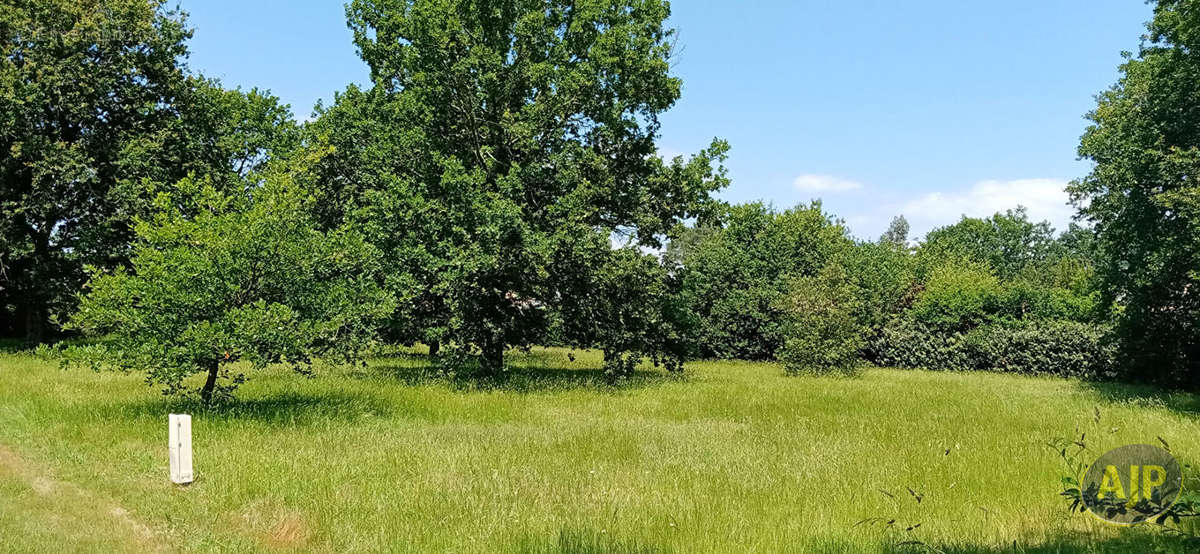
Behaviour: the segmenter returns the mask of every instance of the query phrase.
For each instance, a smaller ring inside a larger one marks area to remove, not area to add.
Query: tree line
[[[187,67],[187,19],[160,0],[49,0],[7,3],[0,15],[0,317],[0,331],[38,343],[84,334],[65,354],[84,363],[142,371],[168,392],[186,391],[193,374],[206,401],[225,395],[244,378],[241,368],[284,362],[306,372],[316,357],[353,361],[372,343],[425,343],[444,365],[502,372],[506,349],[548,343],[603,350],[605,371],[619,379],[645,358],[677,371],[689,357],[780,359],[791,372],[848,369],[863,361],[908,367],[984,368],[1197,385],[1200,250],[1195,172],[1200,147],[1196,42],[1200,1],[1160,0],[1142,47],[1122,65],[1120,82],[1100,96],[1079,151],[1095,168],[1070,186],[1082,222],[1059,234],[1020,210],[964,220],[911,242],[902,217],[877,241],[854,240],[842,223],[815,203],[781,211],[763,204],[728,205],[713,196],[729,182],[723,164],[730,146],[718,138],[695,155],[665,159],[658,154],[659,116],[679,100],[683,84],[670,71],[676,33],[665,25],[671,6],[663,0],[351,1],[345,9],[355,45],[371,71],[369,87],[348,86],[303,125],[269,92],[227,88]]]

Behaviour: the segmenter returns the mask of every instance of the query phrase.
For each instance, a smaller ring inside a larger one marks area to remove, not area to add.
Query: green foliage
[[[41,341],[52,312],[62,311],[82,280],[82,258],[103,253],[86,248],[95,243],[109,245],[111,207],[106,192],[121,175],[116,172],[126,140],[143,132],[163,129],[171,118],[170,99],[184,84],[175,60],[186,53],[183,43],[188,34],[177,17],[144,0],[114,0],[101,2],[55,1],[8,3],[0,13],[0,142],[0,229],[5,235],[0,253],[0,307],[13,303],[27,338]]]
[[[965,340],[965,334],[932,328],[910,317],[900,317],[889,322],[870,346],[873,361],[880,365],[891,367],[920,368],[936,370],[963,369],[973,368],[973,364]]]
[[[59,317],[72,311],[75,294],[86,278],[84,265],[112,268],[124,264],[129,254],[130,221],[150,208],[143,193],[148,182],[165,189],[189,174],[235,188],[240,178],[260,167],[274,150],[291,148],[296,138],[290,114],[270,95],[221,90],[216,83],[189,74],[182,62],[188,54],[184,43],[190,36],[180,13],[166,9],[162,0],[51,0],[9,3],[0,12],[0,130],[0,247],[0,320],[17,324],[0,332],[20,332],[35,342],[48,337]]]
[[[1104,326],[1070,321],[1036,320],[1013,325],[990,325],[973,330],[965,338],[972,360],[971,365],[975,368],[1030,374],[1049,374],[1090,379],[1111,378],[1114,374],[1113,356],[1108,329]]]
[[[907,220],[903,215],[899,215],[891,221],[888,228],[881,236],[878,242],[882,244],[891,245],[897,247],[906,247],[908,242],[908,238],[910,226]]]
[[[264,187],[249,189],[242,196],[221,193],[208,183],[190,180],[180,183],[175,194],[160,193],[154,202],[158,210],[150,219],[138,221],[130,267],[107,272],[96,269],[70,326],[106,340],[95,346],[72,349],[72,357],[94,366],[147,372],[147,382],[164,385],[164,393],[184,392],[187,378],[197,372],[207,375],[200,395],[207,402],[230,393],[245,376],[231,373],[230,364],[243,360],[258,368],[283,361],[304,372],[317,356],[343,361],[351,360],[374,336],[378,319],[392,311],[392,300],[374,282],[378,254],[356,233],[345,229],[317,232],[308,213],[310,199],[292,185],[286,175],[273,175]]]
[[[919,254],[925,268],[934,270],[939,266],[964,260],[987,265],[1000,279],[1007,279],[1015,276],[1030,267],[1040,266],[1050,257],[1054,244],[1053,230],[1047,222],[1034,223],[1030,221],[1024,208],[1017,208],[982,219],[965,217],[958,223],[930,231],[919,250]]]
[[[679,281],[657,258],[631,247],[612,249],[605,240],[588,232],[580,237],[591,241],[592,254],[586,259],[601,260],[571,274],[572,282],[559,284],[558,290],[570,291],[558,305],[557,312],[561,326],[561,340],[568,345],[585,348],[595,347],[604,350],[604,370],[610,378],[627,377],[644,357],[672,371],[680,371],[686,351],[688,319],[679,301]],[[563,255],[564,263],[579,257],[578,252],[573,255]]]
[[[1034,320],[983,325],[966,332],[951,332],[926,326],[909,318],[899,318],[888,324],[871,347],[877,363],[888,366],[942,370],[990,370],[1027,374],[1047,374],[1090,379],[1107,379],[1115,376],[1110,328],[1093,324],[1058,320]]]
[[[349,87],[302,129],[278,99],[263,91],[230,90],[187,70],[184,17],[157,0],[51,0],[13,4],[0,18],[0,299],[0,332],[20,332],[37,341],[73,308],[89,269],[93,279],[73,328],[111,337],[91,348],[121,369],[147,368],[151,380],[176,393],[193,372],[208,373],[203,395],[209,399],[232,361],[308,363],[316,355],[348,360],[372,338],[382,317],[384,339],[479,357],[485,371],[500,372],[505,349],[547,342],[604,350],[607,376],[628,376],[644,357],[678,370],[686,356],[783,360],[790,371],[849,368],[860,353],[873,361],[910,367],[971,368],[1108,378],[1116,366],[1164,384],[1197,386],[1200,345],[1200,137],[1200,0],[1159,0],[1146,42],[1100,101],[1079,152],[1097,166],[1070,189],[1090,227],[1074,225],[1056,239],[1048,222],[1031,222],[1024,207],[930,231],[922,245],[908,246],[909,222],[898,215],[878,241],[858,243],[817,203],[780,212],[760,203],[726,207],[711,194],[729,183],[723,164],[729,147],[720,139],[690,158],[658,156],[659,117],[679,100],[683,83],[670,72],[675,34],[665,0],[554,0],[490,3],[467,0],[352,0],[345,8],[355,44],[372,72],[369,88]]]
[[[856,299],[855,319],[864,326],[864,331],[870,336],[876,336],[888,321],[910,308],[917,291],[915,260],[907,246],[896,242],[882,241],[878,243],[862,242],[846,250],[839,258],[840,263],[845,267],[847,278],[854,288]]]
[[[326,226],[349,219],[367,228],[368,239],[385,253],[387,286],[400,301],[390,329],[401,340],[446,340],[481,357],[485,370],[500,371],[505,346],[525,346],[546,337],[547,311],[578,300],[567,297],[580,288],[559,288],[604,265],[609,255],[579,245],[621,233],[638,246],[657,247],[682,219],[709,217],[713,203],[708,194],[727,183],[721,163],[729,146],[719,140],[693,158],[665,161],[655,154],[659,115],[677,101],[682,83],[670,74],[672,31],[664,26],[670,9],[664,1],[591,0],[485,4],[464,0],[353,0],[346,10],[361,55],[371,69],[373,87],[368,91],[349,88],[312,128],[311,146],[318,157],[313,180],[332,206],[322,218]],[[580,241],[580,233],[593,233],[593,239]]]
[[[1174,386],[1200,387],[1200,295],[1200,273],[1200,187],[1194,178],[1200,171],[1200,70],[1200,3],[1195,0],[1162,0],[1156,3],[1147,38],[1135,58],[1131,54],[1121,68],[1121,77],[1113,87],[1099,95],[1097,108],[1088,115],[1092,122],[1081,140],[1079,155],[1096,163],[1089,175],[1073,183],[1069,189],[1081,215],[1095,224],[1097,250],[1102,253],[1097,270],[1106,303],[1119,303],[1116,332],[1121,342],[1120,364],[1134,377]]]
[[[839,263],[829,263],[814,276],[798,277],[791,282],[790,289],[781,306],[784,320],[782,333],[784,341],[777,355],[789,373],[818,373],[832,371],[850,372],[857,366],[859,350],[865,344],[863,328],[856,319],[855,314],[858,309],[855,292],[845,270]]]
[[[1008,321],[1031,320],[1062,320],[1080,322],[1095,321],[1100,305],[1099,293],[1094,290],[1076,290],[1060,287],[1049,287],[1023,279],[1005,282],[998,302],[997,317]]]
[[[946,265],[935,270],[914,302],[910,314],[913,319],[930,328],[949,333],[963,332],[993,320],[1001,305],[1003,290],[1001,283],[985,266],[973,265]]]
[[[1015,276],[1003,281],[994,275],[988,264],[968,261],[940,266],[928,272],[928,276],[911,307],[893,320],[873,339],[868,353],[872,360],[885,365],[939,369],[991,369],[1024,373],[1051,373],[1089,378],[1111,377],[1111,337],[1102,323],[1099,293],[1092,286],[1091,267],[1086,261],[1055,241],[1048,246],[1048,256],[1036,265],[1028,265]],[[942,241],[942,246],[955,246]]]
[[[824,213],[818,203],[778,212],[760,203],[732,206],[722,217],[723,226],[704,233],[703,238],[685,250],[683,295],[688,309],[696,319],[694,342],[697,354],[706,357],[752,359],[772,359],[783,342],[781,304],[792,278],[815,275],[833,257],[852,245],[843,227]]]

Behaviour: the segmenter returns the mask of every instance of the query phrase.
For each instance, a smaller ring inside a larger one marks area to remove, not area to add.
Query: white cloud
[[[929,193],[903,204],[893,211],[904,215],[910,222],[913,236],[920,236],[937,227],[955,223],[963,216],[974,217],[985,217],[1020,206],[1027,207],[1029,218],[1033,221],[1048,221],[1059,231],[1065,230],[1075,211],[1070,205],[1066,191],[1067,181],[1056,179],[1020,179],[1008,181],[982,181],[965,190]]]
[[[864,186],[860,183],[855,181],[835,177],[828,175],[807,174],[798,176],[794,179],[793,184],[795,188],[803,192],[827,192],[831,193],[842,192],[860,189]]]

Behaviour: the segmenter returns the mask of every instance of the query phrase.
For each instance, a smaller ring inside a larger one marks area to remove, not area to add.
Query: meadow
[[[1189,467],[1200,450],[1200,396],[1136,387],[1004,374],[868,369],[853,377],[788,376],[774,363],[694,362],[680,376],[643,366],[627,383],[607,385],[597,352],[538,349],[510,355],[513,367],[505,377],[483,380],[442,375],[432,370],[422,352],[401,352],[352,368],[323,367],[310,379],[277,367],[251,376],[232,405],[208,409],[159,395],[136,375],[60,368],[57,362],[15,352],[0,353],[0,534],[6,551],[72,551],[211,551],[702,552],[854,551],[1029,552],[1185,551],[1185,543],[1156,529],[1112,527],[1085,513],[1070,514],[1058,493],[1065,465],[1048,441],[1084,437],[1086,459],[1120,444],[1165,441]],[[170,484],[167,473],[166,415],[178,411],[193,413],[197,480],[186,488]],[[1200,485],[1192,472],[1185,487]]]

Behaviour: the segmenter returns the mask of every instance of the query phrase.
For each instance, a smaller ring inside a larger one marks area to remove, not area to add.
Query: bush
[[[966,347],[965,337],[963,333],[936,330],[920,322],[908,317],[900,317],[888,323],[869,349],[868,358],[878,365],[884,366],[941,370],[972,368],[970,355]]]
[[[1063,320],[1085,322],[1095,319],[1099,305],[1099,293],[1092,291],[1077,291],[1059,287],[1044,286],[1027,280],[1018,280],[1005,284],[1000,301],[1000,316],[1011,321],[1022,320]]]
[[[1093,379],[1115,377],[1113,358],[1114,354],[1107,327],[1063,320],[1039,320],[981,326],[967,333],[939,331],[907,318],[900,318],[890,323],[871,348],[872,358],[878,365],[939,370],[967,370],[976,369],[1028,374],[1048,374]]]
[[[1038,320],[1015,325],[993,325],[979,328],[968,335],[967,342],[975,365],[980,368],[1016,373],[1035,374],[1049,374],[1090,379],[1114,377],[1113,350],[1108,340],[1109,328],[1070,321],[1052,320]]]
[[[1001,307],[1003,290],[999,281],[985,266],[955,264],[942,266],[933,271],[924,289],[916,299],[911,310],[912,317],[927,327],[947,333],[964,332],[993,320]]]
[[[912,305],[916,281],[912,256],[906,247],[892,243],[865,243],[857,244],[847,250],[841,258],[857,296],[857,308],[856,319],[867,328],[870,335],[876,335],[885,324]]]
[[[838,371],[847,372],[854,368],[864,341],[863,336],[864,328],[856,321],[855,312],[857,308],[854,289],[849,283],[845,270],[840,264],[829,264],[816,276],[798,278],[792,281],[790,291],[781,306],[784,316],[783,334],[784,342],[777,355],[789,373]]]

